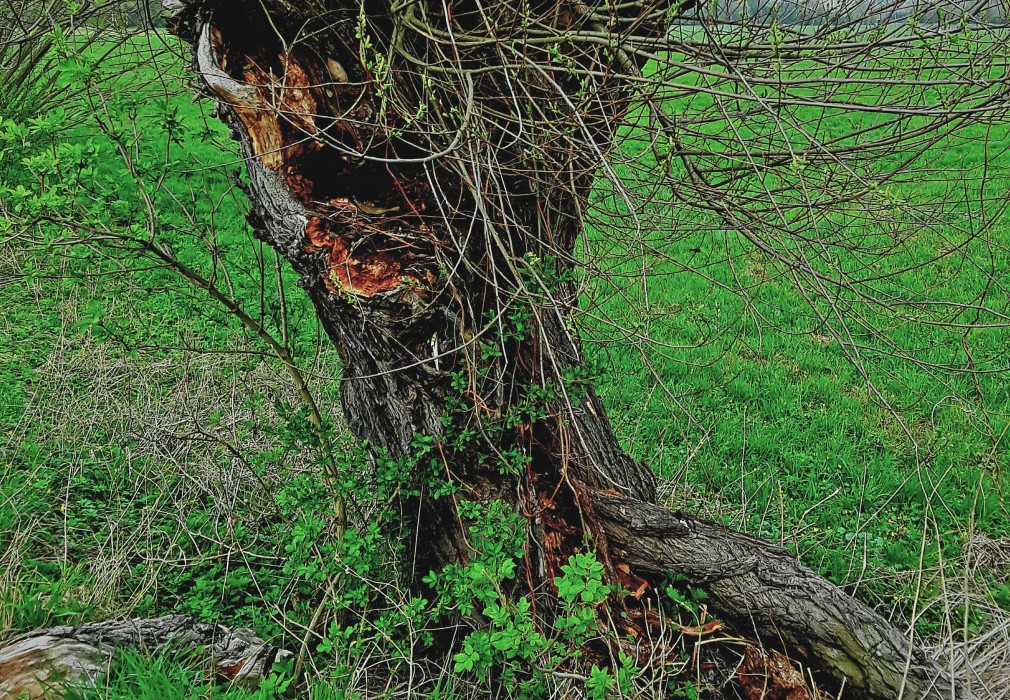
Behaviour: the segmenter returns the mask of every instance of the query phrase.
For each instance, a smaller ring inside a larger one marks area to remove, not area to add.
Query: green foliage
[[[701,616],[701,606],[707,598],[707,593],[701,588],[691,585],[687,578],[682,575],[669,577],[669,583],[664,590],[667,597],[673,604],[678,612],[685,611],[690,617],[690,624],[699,624]]]
[[[616,682],[609,670],[603,669],[594,664],[591,670],[590,675],[586,683],[588,697],[592,700],[604,700],[610,697],[616,685]]]
[[[562,565],[563,576],[555,578],[554,582],[558,589],[559,596],[565,601],[569,603],[579,602],[590,605],[602,602],[610,592],[610,588],[602,583],[604,568],[603,564],[597,561],[593,553],[580,553],[571,556],[568,564]]]
[[[677,698],[682,698],[685,700],[699,700],[700,694],[699,688],[692,681],[685,681],[683,685],[673,690],[672,697]]]

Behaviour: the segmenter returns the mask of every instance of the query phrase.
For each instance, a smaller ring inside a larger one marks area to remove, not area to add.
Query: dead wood
[[[58,698],[69,688],[94,684],[108,671],[116,650],[131,649],[151,654],[169,648],[180,653],[198,653],[212,665],[215,673],[223,679],[249,685],[258,684],[270,671],[274,663],[291,656],[290,652],[280,649],[259,638],[249,629],[197,622],[183,615],[168,615],[160,618],[97,622],[75,626],[61,626],[17,636],[0,644],[0,698]]]

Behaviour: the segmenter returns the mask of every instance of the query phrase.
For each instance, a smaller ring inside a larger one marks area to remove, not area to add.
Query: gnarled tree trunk
[[[259,233],[293,265],[344,362],[342,405],[353,434],[395,457],[411,454],[417,435],[434,439],[440,466],[468,501],[502,500],[526,517],[529,545],[522,594],[549,602],[560,567],[576,552],[595,548],[611,583],[636,594],[608,603],[627,612],[624,633],[641,634],[650,621],[639,599],[670,574],[684,574],[710,592],[713,612],[732,623],[738,631],[803,656],[808,664],[845,683],[848,696],[884,699],[961,697],[950,676],[880,616],[796,562],[790,554],[758,540],[656,506],[656,482],[651,470],[622,451],[598,398],[569,380],[584,368],[579,343],[567,320],[576,300],[571,271],[590,189],[630,102],[625,81],[640,67],[621,50],[622,37],[662,34],[669,6],[567,2],[407,3],[280,0],[166,0],[175,31],[192,43],[198,72],[244,150]],[[404,514],[419,521],[406,530],[426,533],[414,543],[418,573],[467,557],[468,547],[453,500],[422,493]]]

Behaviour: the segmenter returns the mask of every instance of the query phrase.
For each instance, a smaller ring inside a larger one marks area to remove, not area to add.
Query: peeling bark
[[[258,233],[292,264],[343,360],[342,405],[354,435],[395,457],[410,455],[415,434],[436,438],[445,471],[469,501],[506,501],[528,521],[527,572],[514,594],[535,596],[551,611],[555,578],[570,555],[594,547],[605,564],[608,580],[633,594],[609,604],[624,612],[621,633],[645,640],[653,619],[641,602],[669,573],[682,573],[711,592],[714,610],[741,633],[805,656],[808,664],[845,683],[847,696],[880,699],[965,697],[944,670],[877,614],[768,544],[658,507],[653,472],[623,452],[599,401],[590,389],[573,400],[562,376],[582,364],[582,349],[566,321],[577,300],[569,283],[533,300],[524,275],[526,260],[551,260],[559,275],[577,264],[572,256],[601,148],[607,149],[628,102],[618,84],[602,83],[601,112],[584,114],[570,144],[545,144],[548,178],[511,139],[520,117],[483,67],[488,55],[458,56],[455,61],[475,68],[450,87],[415,96],[391,65],[385,78],[426,109],[458,108],[458,129],[424,145],[405,137],[410,122],[362,61],[358,4],[275,1],[252,5],[223,0],[172,2],[174,30],[194,43],[197,68],[246,155]],[[469,545],[451,501],[423,495],[402,508],[411,532],[425,533],[412,543],[417,575],[468,556]],[[490,361],[480,355],[488,316],[499,321],[521,298],[529,311],[528,330],[497,341],[502,352]],[[465,379],[468,413],[452,417],[454,428],[471,430],[484,442],[455,451],[443,441],[454,376]],[[499,210],[469,167],[490,147],[503,169]],[[424,52],[423,37],[405,38],[407,32],[375,4],[367,18],[385,30],[405,58]],[[496,119],[479,144],[466,132],[476,94]],[[549,102],[565,76],[530,71],[531,90]],[[528,461],[521,475],[500,474],[497,455],[516,448]],[[542,391],[542,412],[522,418],[526,390]],[[615,58],[599,47],[574,59],[605,68]],[[580,9],[566,6],[554,15],[560,29],[577,20]],[[493,21],[512,22],[514,11],[496,3]]]
[[[182,615],[173,615],[160,618],[101,622],[75,626],[62,626],[18,636],[0,643],[0,698],[59,698],[66,689],[94,685],[108,670],[116,650],[130,649],[152,654],[169,647],[175,651],[202,651],[222,679],[245,685],[256,685],[270,672],[274,663],[291,657],[291,653],[273,646],[255,636],[251,630],[196,622]]]

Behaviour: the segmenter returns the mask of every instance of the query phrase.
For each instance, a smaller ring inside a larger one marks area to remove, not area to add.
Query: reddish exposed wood
[[[747,646],[744,659],[737,671],[737,678],[746,700],[819,700],[820,694],[815,690],[811,691],[801,671],[793,661],[784,655],[774,650],[762,651],[752,646]]]
[[[327,263],[322,284],[333,293],[367,297],[410,286],[412,293],[430,284],[434,278],[431,255],[418,255],[419,246],[404,243],[404,228],[422,228],[415,219],[406,227],[390,213],[403,211],[418,214],[418,207],[407,199],[407,192],[425,188],[423,183],[407,181],[392,189],[383,182],[390,176],[374,165],[366,170],[377,173],[382,187],[371,192],[360,191],[368,178],[360,172],[361,164],[350,165],[329,151],[320,129],[326,128],[326,140],[346,143],[357,151],[364,141],[352,124],[366,121],[373,110],[367,87],[334,82],[334,75],[341,76],[334,58],[323,59],[297,47],[282,51],[268,43],[251,49],[242,43],[248,54],[240,55],[232,37],[218,24],[209,29],[216,66],[256,97],[238,103],[226,90],[216,89],[218,98],[228,101],[249,140],[251,152],[266,169],[282,175],[288,193],[311,213],[305,224],[305,251],[324,253]],[[326,153],[325,181],[346,183],[333,192],[324,182],[324,174],[311,172],[322,153]]]
[[[401,266],[400,259],[385,251],[373,251],[367,254],[354,255],[346,237],[331,233],[334,226],[328,221],[319,217],[310,217],[306,226],[306,233],[309,243],[307,249],[325,251],[330,274],[325,282],[328,288],[335,293],[347,292],[364,296],[368,296],[391,291],[403,285],[406,277]],[[355,215],[348,211],[344,216],[350,218]],[[347,206],[355,212],[354,206],[348,202]]]

